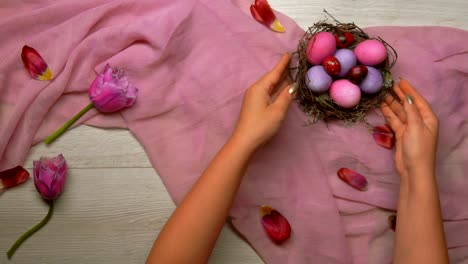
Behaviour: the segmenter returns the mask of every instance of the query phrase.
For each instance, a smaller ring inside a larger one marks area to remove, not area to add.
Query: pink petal
[[[16,166],[16,167],[0,172],[0,189],[5,189],[10,188],[25,182],[29,179],[29,172],[26,170],[21,166]]]
[[[275,243],[280,244],[288,240],[290,236],[291,232],[291,228],[289,223],[286,218],[277,211],[272,208],[268,206],[263,206],[260,208],[262,217],[261,222],[264,229],[267,234]]]
[[[395,138],[394,134],[388,125],[384,125],[380,126],[377,126],[373,128],[373,136],[376,143],[381,146],[388,149],[392,149],[395,143]]]
[[[345,168],[341,168],[337,173],[338,177],[345,182],[354,188],[361,191],[366,191],[367,189],[368,183],[365,177],[362,175],[349,169]]]

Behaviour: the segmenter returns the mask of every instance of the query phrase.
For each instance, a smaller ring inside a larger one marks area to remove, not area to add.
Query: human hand
[[[287,113],[290,104],[294,96],[295,90],[298,88],[296,84],[289,85],[288,74],[288,67],[291,56],[285,53],[281,58],[276,66],[269,72],[264,75],[245,92],[244,98],[240,115],[233,137],[238,139],[248,147],[254,149],[258,148],[274,136],[278,131]]]
[[[396,167],[400,175],[404,179],[408,179],[408,175],[413,175],[417,173],[430,175],[434,175],[438,132],[438,120],[427,101],[411,86],[408,81],[402,79],[399,83],[394,86],[394,90],[402,103],[390,96],[387,97],[381,107],[381,110],[395,134],[396,138],[396,146],[395,161]]]

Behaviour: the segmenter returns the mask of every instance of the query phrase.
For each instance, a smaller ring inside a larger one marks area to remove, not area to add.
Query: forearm
[[[224,224],[250,158],[254,151],[233,136],[222,148],[170,218],[153,246],[147,261],[149,263],[206,263],[210,255],[219,234]]]
[[[422,170],[416,175],[411,175],[406,179],[402,179],[401,183],[398,210],[395,251],[395,263],[448,263],[448,257],[442,221],[441,211],[437,183],[433,173],[429,169],[426,173]]]

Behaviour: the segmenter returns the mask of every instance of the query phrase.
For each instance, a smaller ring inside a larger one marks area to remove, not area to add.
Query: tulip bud
[[[54,200],[58,198],[62,192],[64,187],[66,178],[67,170],[66,162],[62,154],[60,154],[56,157],[52,158],[47,158],[43,157],[38,161],[33,161],[33,173],[35,186],[37,190],[45,200]]]
[[[23,63],[26,69],[29,73],[32,78],[39,80],[52,80],[53,75],[47,64],[41,56],[35,49],[25,45],[22,50],[22,54],[21,55]]]
[[[261,222],[263,227],[267,234],[275,243],[280,244],[284,242],[289,239],[291,232],[291,228],[289,223],[286,218],[274,209],[268,206],[261,206],[260,211],[262,217]]]

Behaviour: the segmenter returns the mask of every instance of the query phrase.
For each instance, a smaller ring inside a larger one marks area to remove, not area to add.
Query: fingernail
[[[290,88],[288,92],[290,93],[288,94],[294,94],[296,91],[298,87],[298,84],[297,83],[293,83]]]
[[[406,98],[407,100],[410,105],[414,104],[413,103],[413,98],[409,95],[407,93]]]

